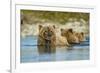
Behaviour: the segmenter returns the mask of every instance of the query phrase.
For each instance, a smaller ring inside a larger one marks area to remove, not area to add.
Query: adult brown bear
[[[78,36],[77,38],[75,31],[74,33],[73,29],[69,28],[71,29],[61,29],[61,35],[64,37],[66,37],[66,41],[67,40],[69,44],[74,44],[79,43],[79,41]]]
[[[56,47],[56,40],[55,27],[54,25],[50,26],[51,25],[46,25],[42,26],[44,25],[39,25],[39,32],[38,36],[38,40],[37,44],[38,42],[38,47],[40,51],[45,51],[49,52]]]

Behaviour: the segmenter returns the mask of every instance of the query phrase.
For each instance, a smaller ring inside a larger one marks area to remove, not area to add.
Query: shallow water
[[[59,47],[58,45],[55,49],[56,50],[54,50],[50,52],[43,52],[39,51],[39,49],[37,45],[37,37],[36,37],[29,36],[25,38],[21,38],[21,45],[20,54],[21,58],[20,56],[21,60],[20,58],[21,63],[25,63],[36,62],[43,62],[47,61],[45,62],[50,61],[66,61],[81,60],[88,60],[89,58],[89,38],[86,38],[88,39],[80,44],[72,44],[74,45],[70,47],[62,46]]]

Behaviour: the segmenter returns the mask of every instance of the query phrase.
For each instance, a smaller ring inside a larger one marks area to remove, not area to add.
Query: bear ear
[[[71,28],[67,31],[71,31],[69,32],[73,33],[73,29]]]
[[[61,28],[61,31],[65,30]]]
[[[54,24],[53,26],[54,30],[56,28]]]
[[[81,33],[82,37],[84,34],[82,31]]]
[[[42,25],[39,25],[39,31],[42,27]]]

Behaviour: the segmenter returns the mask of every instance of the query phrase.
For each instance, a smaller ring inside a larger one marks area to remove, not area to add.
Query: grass
[[[57,22],[61,24],[65,24],[69,19],[70,18],[76,18],[78,20],[82,18],[83,19],[86,21],[89,21],[89,13],[75,12],[65,12],[51,11],[41,11],[33,10],[35,11],[31,10],[21,10],[21,14],[23,15],[25,20],[27,23],[32,22],[30,23],[39,22],[40,21],[41,23],[41,20],[55,22]]]

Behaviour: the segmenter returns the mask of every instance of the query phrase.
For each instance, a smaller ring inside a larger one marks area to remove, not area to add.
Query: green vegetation
[[[32,22],[30,23],[37,22],[38,22],[42,20],[48,21],[57,22],[63,24],[67,22],[69,18],[76,18],[78,20],[81,18],[85,20],[85,21],[89,21],[89,13],[75,12],[65,12],[51,11],[41,11],[33,10],[35,11],[31,10],[21,10],[21,15],[22,13],[26,22],[27,20],[27,23]]]

